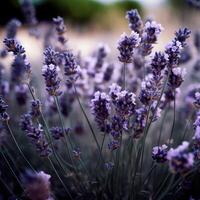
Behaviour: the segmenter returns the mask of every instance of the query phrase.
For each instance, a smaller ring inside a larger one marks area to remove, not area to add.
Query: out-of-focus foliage
[[[124,1],[120,1],[108,4],[104,4],[100,2],[92,0],[32,0],[37,10],[37,18],[40,20],[46,20],[58,15],[62,16],[69,21],[80,24],[83,23],[94,22],[100,18],[102,22],[107,20],[107,16],[106,13],[116,12],[124,15],[125,11],[129,9],[136,8],[142,13],[142,7],[140,3],[133,1],[128,0]],[[2,0],[0,8],[1,12],[6,11],[1,17],[0,24],[5,24],[10,18],[15,17],[21,19],[22,17],[20,5],[21,0]]]

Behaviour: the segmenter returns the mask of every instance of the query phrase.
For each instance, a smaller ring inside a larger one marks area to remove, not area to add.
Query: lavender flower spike
[[[146,56],[150,54],[152,50],[153,46],[152,45],[156,43],[158,38],[158,36],[161,32],[163,29],[163,27],[161,25],[154,21],[147,21],[145,24],[144,31],[142,35],[142,39],[141,43],[140,52],[143,56]]]
[[[188,153],[187,151],[189,146],[189,142],[184,141],[182,144],[175,149],[172,148],[168,151],[167,158],[169,161],[169,165],[172,172],[176,173],[180,173],[182,174],[188,171],[193,166],[194,162],[194,157],[193,153]]]
[[[94,97],[91,101],[91,109],[95,117],[95,121],[97,122],[99,129],[103,132],[105,131],[106,125],[106,120],[107,120],[109,116],[110,106],[110,100],[108,96],[104,93],[102,93],[98,91],[94,95]]]
[[[183,46],[187,45],[186,44],[186,40],[190,37],[191,31],[187,28],[181,28],[183,29],[179,29],[175,34],[176,38],[175,36],[175,40],[179,41],[182,45]]]
[[[3,41],[7,48],[8,52],[13,52],[14,55],[16,55],[25,53],[25,49],[22,47],[23,46],[19,44],[15,39],[11,39],[5,38],[4,41]]]
[[[50,181],[49,181],[51,177],[50,175],[45,173],[42,171],[41,171],[34,174],[27,174],[25,178],[27,179],[25,182],[25,193],[27,197],[31,200],[48,200],[52,199],[51,196]]]
[[[15,38],[15,37],[17,33],[17,29],[21,26],[21,22],[20,21],[16,19],[11,19],[13,20],[10,20],[6,27],[6,33],[7,31],[6,37],[9,38]]]
[[[63,93],[59,90],[61,80],[58,75],[58,73],[60,70],[60,68],[59,67],[52,64],[48,65],[44,65],[42,69],[43,74],[42,75],[44,76],[46,85],[46,90],[48,91],[49,95],[54,96],[59,96]]]
[[[5,121],[9,120],[9,116],[7,112],[8,106],[5,101],[4,101],[2,97],[0,97],[0,118],[4,121]]]
[[[121,36],[118,42],[118,46],[117,48],[119,51],[120,55],[118,57],[121,62],[126,63],[131,63],[133,61],[133,57],[134,49],[135,48],[139,46],[141,40],[138,33],[137,33],[133,31],[132,32],[129,36],[124,33]]]
[[[154,160],[159,163],[163,163],[167,161],[167,147],[168,149],[167,145],[163,144],[165,145],[159,146],[157,146],[153,147],[152,152],[152,156],[153,160]]]
[[[128,20],[129,24],[129,28],[133,31],[138,32],[136,33],[140,33],[142,28],[143,23],[139,14],[137,10],[138,9],[133,9],[129,11],[127,11],[126,16],[126,17]]]

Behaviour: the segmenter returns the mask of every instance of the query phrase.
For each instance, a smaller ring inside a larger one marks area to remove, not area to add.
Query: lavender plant
[[[118,56],[118,62],[107,59],[109,48],[104,44],[100,44],[94,52],[85,59],[67,47],[66,28],[62,17],[53,18],[55,33],[49,36],[54,42],[45,45],[44,54],[44,65],[40,67],[40,75],[43,80],[45,89],[34,88],[33,73],[24,48],[17,39],[16,34],[20,23],[16,20],[12,20],[7,27],[7,34],[4,40],[5,51],[13,57],[13,62],[10,69],[10,76],[5,76],[4,66],[0,64],[0,117],[1,121],[0,130],[0,194],[5,198],[40,200],[55,199],[125,199],[129,200],[138,199],[200,199],[200,194],[196,187],[199,183],[200,133],[200,89],[199,85],[191,86],[185,99],[186,105],[190,105],[191,116],[187,115],[188,121],[193,126],[191,130],[189,125],[177,121],[177,107],[180,100],[179,95],[186,73],[181,64],[183,50],[187,48],[187,40],[192,32],[186,28],[182,28],[175,32],[174,38],[168,43],[163,51],[154,52],[153,45],[159,41],[158,36],[163,29],[161,25],[151,20],[143,22],[137,10],[129,10],[126,15],[131,30],[130,34],[123,33],[117,44]],[[22,6],[26,21],[31,28],[37,24],[34,8],[30,2],[24,0]],[[195,37],[195,47],[199,53],[199,33]],[[19,109],[15,108],[17,103]]]

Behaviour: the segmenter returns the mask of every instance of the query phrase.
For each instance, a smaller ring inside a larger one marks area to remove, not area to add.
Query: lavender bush
[[[8,70],[0,63],[0,116],[1,120],[0,129],[0,198],[41,200],[60,199],[131,199],[150,199],[154,200],[169,199],[200,199],[199,185],[200,131],[200,84],[190,85],[184,92],[180,92],[185,79],[188,75],[183,67],[190,59],[192,54],[187,42],[192,32],[187,28],[181,28],[175,32],[174,38],[166,46],[163,51],[156,52],[152,49],[159,40],[159,35],[163,29],[161,25],[151,19],[143,22],[137,10],[131,10],[126,13],[131,34],[122,34],[117,44],[118,56],[114,61],[107,58],[110,51],[106,44],[100,44],[93,54],[85,58],[68,47],[68,39],[65,34],[67,30],[62,17],[56,17],[52,20],[53,32],[44,38],[44,64],[40,68],[40,75],[43,81],[38,89],[34,84],[35,75],[25,49],[17,39],[17,30],[21,23],[16,19],[11,20],[7,26],[7,31],[1,52],[1,59],[12,57],[12,63]],[[30,34],[40,39],[44,35],[40,32],[33,5],[27,0],[23,0],[22,8]],[[194,45],[198,54],[200,47],[200,33],[195,33]],[[190,73],[193,78],[199,70],[199,59]]]

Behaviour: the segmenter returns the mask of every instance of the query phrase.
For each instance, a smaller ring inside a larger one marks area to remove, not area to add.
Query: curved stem
[[[57,171],[54,165],[49,157],[48,158],[48,159],[50,163],[50,164],[52,167],[55,173],[63,187],[67,193],[70,199],[73,200],[73,199],[70,193],[62,180]]]
[[[91,124],[83,107],[78,96],[77,89],[76,91],[76,86],[74,85],[75,96],[76,96],[78,103],[85,118],[91,131],[93,137],[97,147],[102,160],[104,163],[103,155],[102,157],[101,149],[96,136]]]
[[[2,156],[7,164],[12,173],[20,186],[23,190],[24,190],[22,185],[20,181],[12,168],[8,160],[4,154],[5,153],[1,152]]]
[[[36,172],[36,171],[30,163],[26,157],[18,144],[18,142],[16,140],[11,128],[10,127],[9,123],[10,122],[6,121],[6,124],[9,131],[14,142],[17,147],[17,148],[19,151],[21,155],[30,167],[32,170]]]

